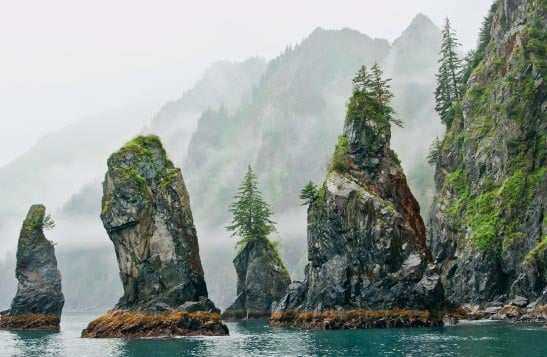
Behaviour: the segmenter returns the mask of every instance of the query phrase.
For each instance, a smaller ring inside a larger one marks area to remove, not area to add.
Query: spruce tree
[[[436,106],[436,110],[439,114],[443,123],[449,128],[455,114],[453,109],[455,102],[460,102],[462,98],[462,84],[463,69],[462,62],[457,53],[457,49],[461,46],[456,37],[455,33],[451,27],[450,21],[447,17],[442,32],[442,42],[439,63],[439,68],[437,76],[437,87],[435,92]]]
[[[376,63],[372,65],[370,71],[366,66],[362,66],[356,75],[353,80],[353,93],[349,103],[347,115],[348,119],[353,120],[357,119],[372,120],[386,124],[391,123],[402,127],[402,122],[395,117],[395,113],[390,104],[393,94],[391,93],[389,83],[392,79],[383,79],[384,74],[379,65]]]
[[[242,242],[257,239],[266,239],[269,234],[275,231],[275,223],[271,219],[272,212],[269,205],[262,199],[260,191],[258,189],[258,178],[249,164],[248,170],[230,207],[233,217],[231,224],[225,228],[233,232],[231,236],[239,236]]]
[[[301,205],[307,205],[314,201],[317,197],[317,186],[310,180],[306,185],[301,191],[300,195],[300,199],[304,200],[305,202]]]

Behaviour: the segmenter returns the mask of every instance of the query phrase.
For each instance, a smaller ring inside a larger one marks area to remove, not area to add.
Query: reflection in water
[[[526,325],[497,323],[476,325],[462,325],[443,328],[419,328],[372,330],[323,331],[280,328],[270,328],[265,321],[228,323],[231,335],[222,337],[203,337],[123,340],[119,339],[83,339],[79,338],[82,329],[96,316],[88,314],[67,314],[63,317],[60,333],[33,332],[14,332],[0,331],[0,356],[114,356],[118,357],[133,356],[312,356],[360,356],[367,355],[420,356],[424,355],[447,356],[474,356],[478,355],[497,356],[517,355],[522,356],[547,356],[547,329],[540,325]]]
[[[58,356],[62,355],[62,343],[59,342],[59,332],[35,331],[13,331],[15,332],[10,332],[13,336],[14,349],[24,356]]]

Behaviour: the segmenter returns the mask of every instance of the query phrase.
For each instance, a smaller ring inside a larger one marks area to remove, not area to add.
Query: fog
[[[0,280],[0,310],[8,306],[17,286],[14,274],[18,232],[29,205],[43,202],[57,221],[56,228],[45,233],[56,245],[68,310],[99,310],[111,307],[122,293],[113,248],[99,219],[101,187],[108,155],[138,133],[159,133],[176,165],[181,167],[189,188],[210,297],[221,307],[226,307],[235,296],[235,272],[231,264],[236,240],[225,231],[228,204],[243,173],[242,168],[251,163],[256,167],[264,194],[274,207],[278,231],[274,236],[293,279],[303,279],[306,239],[306,212],[295,194],[309,178],[320,184],[337,135],[342,128],[344,108],[351,89],[349,79],[360,63],[378,61],[393,79],[394,105],[405,123],[405,129],[394,129],[394,146],[424,211],[428,207],[432,169],[423,163],[429,142],[443,130],[432,109],[438,29],[431,28],[431,38],[417,40],[428,45],[416,53],[414,33],[403,33],[418,13],[424,13],[439,27],[446,15],[451,18],[465,49],[473,48],[481,21],[492,1],[316,1],[262,3],[238,0],[227,3],[163,1],[151,3],[129,1],[84,3],[70,1],[20,2],[0,5],[0,116]],[[324,29],[350,28],[359,32],[327,32],[319,46],[335,45],[347,52],[356,43],[369,43],[362,53],[333,53],[330,62],[316,64],[320,79],[300,79],[314,53],[312,41],[296,50],[318,26]],[[231,122],[254,122],[252,130],[237,131]],[[313,160],[305,158],[313,145],[321,146]],[[284,144],[291,148],[290,155],[280,149]],[[316,92],[308,91],[316,85],[326,85]],[[213,120],[222,120],[222,128]]]

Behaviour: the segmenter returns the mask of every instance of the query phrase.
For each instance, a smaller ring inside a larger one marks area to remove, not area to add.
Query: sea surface
[[[547,356],[547,326],[540,324],[514,324],[494,322],[472,323],[436,328],[374,329],[366,330],[324,331],[269,327],[266,321],[227,323],[231,336],[223,337],[161,338],[128,340],[120,339],[83,339],[79,337],[82,329],[99,314],[79,313],[68,313],[63,315],[60,333],[32,332],[16,332],[0,331],[0,356],[30,356],[34,357],[51,356],[233,356],[543,356]]]

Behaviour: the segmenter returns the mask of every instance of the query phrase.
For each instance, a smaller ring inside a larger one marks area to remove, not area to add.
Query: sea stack
[[[431,228],[430,243],[433,257],[442,267],[442,278],[447,300],[462,305],[473,318],[547,320],[547,185],[547,68],[545,60],[547,12],[547,3],[541,0],[498,0],[493,4],[482,31],[478,48],[468,66],[461,107],[447,125],[446,136],[436,149],[435,196],[430,215]]]
[[[390,148],[392,111],[388,104],[391,94],[378,66],[373,66],[371,71],[363,67],[355,78],[353,95],[349,101],[343,135],[339,137],[325,182],[311,199],[308,211],[308,262],[303,283],[291,283],[287,293],[274,308],[271,325],[297,326],[328,329],[441,325],[441,316],[437,312],[444,297],[439,275],[426,245],[425,229],[418,204],[407,185],[407,181],[396,155]]]
[[[290,282],[290,277],[287,270],[272,243],[266,239],[256,239],[245,242],[242,248],[233,261],[234,266],[237,274],[237,296],[235,301],[227,310],[222,313],[222,318],[226,320],[255,319],[268,319],[271,314],[272,303],[280,299],[284,294]]]
[[[19,238],[17,252],[16,277],[19,282],[17,292],[11,304],[10,310],[2,312],[0,320],[0,329],[25,330],[59,330],[61,314],[64,303],[64,298],[61,287],[61,275],[57,267],[57,262],[53,243],[45,238],[43,229],[52,224],[52,220],[45,215],[46,210],[43,205],[34,205],[30,207],[22,226]]]
[[[189,197],[180,169],[174,167],[157,136],[138,136],[108,158],[108,168],[103,185],[103,192],[101,220],[114,246],[118,262],[124,293],[114,310],[91,322],[82,333],[82,337],[133,337],[195,335],[227,335],[229,330],[220,321],[219,311],[209,299],[200,258],[197,236],[193,221]]]

